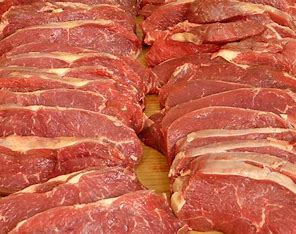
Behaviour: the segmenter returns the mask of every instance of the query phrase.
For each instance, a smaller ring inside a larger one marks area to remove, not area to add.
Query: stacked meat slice
[[[138,13],[139,1],[104,0],[100,1],[23,1],[5,0],[0,3],[1,18],[0,67],[0,195],[10,195],[0,199],[0,233],[123,233],[174,233],[186,231],[187,227],[174,216],[165,196],[146,190],[137,180],[135,169],[141,161],[143,154],[142,145],[137,135],[143,128],[146,117],[143,113],[145,95],[156,89],[149,70],[135,60],[141,51],[141,42],[136,35],[134,16]]]
[[[295,106],[296,108],[295,58],[296,50],[295,5],[294,1],[228,0],[179,1],[163,2],[147,17],[142,26],[145,33],[145,43],[152,46],[146,57],[148,63],[152,67],[152,76],[157,80],[162,111],[151,116],[141,134],[143,141],[165,154],[171,167],[169,175],[171,184],[171,204],[175,214],[196,231],[220,231],[226,234],[281,233],[296,233],[296,152],[295,147],[296,133]],[[147,7],[155,1],[146,1]]]

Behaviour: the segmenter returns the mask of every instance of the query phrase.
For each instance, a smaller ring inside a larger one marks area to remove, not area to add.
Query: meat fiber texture
[[[140,2],[136,0],[40,0],[11,0],[3,0],[0,5],[0,11],[1,15],[7,11],[11,6],[24,5],[26,5],[31,4],[37,2],[50,2],[54,3],[59,2],[64,2],[68,3],[69,2],[77,4],[83,4],[92,5],[105,4],[119,6],[123,9],[130,13],[135,15],[138,14],[139,9],[140,5]]]
[[[166,60],[196,53],[213,52],[213,50],[218,50],[220,45],[231,42],[239,41],[256,36],[257,40],[263,40],[268,42],[272,39],[296,38],[294,18],[286,12],[273,6],[262,5],[260,1],[252,1],[255,3],[227,0],[187,1],[183,0],[170,3],[161,6],[154,11],[143,23],[143,28],[145,35],[145,44],[153,45],[147,56],[147,62],[149,66],[154,66]]]
[[[116,197],[129,192],[144,189],[137,180],[136,175],[128,170],[117,167],[101,167],[77,172],[54,178],[44,183],[31,186],[17,193],[11,195],[0,200],[0,208],[2,216],[0,228],[0,234],[9,233],[18,223],[46,210],[56,207],[64,206],[68,206],[76,204],[85,204],[95,202],[104,199]]]
[[[296,232],[295,213],[296,209],[295,164],[290,163],[282,159],[269,154],[247,153],[213,153],[215,152],[202,155],[194,160],[188,168],[187,174],[179,177],[174,181],[172,199],[173,209],[177,216],[185,221],[195,230],[205,231],[216,230],[226,233],[292,233]]]
[[[120,233],[124,232],[137,233],[186,233],[186,228],[172,213],[165,196],[156,194],[149,191],[137,191],[114,198],[103,200],[97,202],[84,205],[79,205],[60,207],[54,208],[38,214],[17,225],[17,227],[10,233],[32,233],[57,231],[60,233],[66,233],[70,230],[74,233],[80,233],[86,231],[94,233],[108,233],[112,232]]]
[[[192,111],[183,115],[172,122],[165,122],[166,115],[158,115],[156,120],[153,121],[154,125],[153,124],[149,126],[141,133],[141,137],[144,142],[149,145],[156,148],[152,139],[160,139],[162,152],[166,154],[168,158],[168,162],[171,164],[175,154],[175,146],[178,141],[192,132],[210,129],[226,129],[233,130],[238,129],[261,128],[267,127],[280,128],[293,128],[290,122],[280,116],[269,111],[265,111],[246,109],[236,107],[216,106],[211,106]]]
[[[21,29],[0,41],[0,56],[18,46],[33,42],[52,43],[58,43],[94,50],[98,52],[104,52],[124,56],[137,57],[140,51],[141,43],[134,33],[117,23],[110,20],[101,19],[99,20],[87,20],[73,21],[53,23],[29,27]],[[112,38],[112,40],[106,40],[106,38]]]
[[[22,68],[31,69],[35,72],[51,73],[59,75],[63,77],[67,76],[72,77],[88,79],[113,79],[124,84],[125,85],[135,89],[135,94],[144,96],[146,94],[152,91],[154,85],[148,70],[139,63],[128,57],[116,56],[104,53],[87,52],[75,53],[74,51],[79,49],[72,49],[73,52],[64,52],[59,50],[55,44],[47,45],[47,50],[53,49],[51,52],[36,52],[34,50],[43,49],[43,45],[37,44],[34,47],[33,47],[32,43],[29,47],[21,46],[2,57],[0,60],[1,65],[7,69],[10,67],[13,71]],[[14,54],[19,52],[22,54]]]
[[[99,5],[89,5],[78,3],[73,3],[65,2],[67,3],[57,2],[36,2],[29,5],[23,5],[15,6],[6,11],[3,15],[0,23],[3,37],[9,36],[18,30],[22,28],[56,22],[64,22],[76,20],[101,20],[99,19],[111,20],[119,24],[120,24],[128,30],[133,31],[135,28],[135,23],[133,17],[129,14],[120,8],[115,5],[107,5],[103,4]]]
[[[126,139],[126,142],[130,141],[136,149],[136,151],[130,148],[125,149],[125,145],[129,145],[129,143],[114,141],[103,136],[103,134],[99,137],[94,137],[90,138],[82,137],[61,137],[49,138],[30,136],[10,136],[0,138],[1,163],[0,184],[0,194],[9,194],[20,190],[30,185],[44,182],[54,177],[92,167],[119,166],[133,169],[140,163],[142,156],[142,149],[140,143],[132,139]]]

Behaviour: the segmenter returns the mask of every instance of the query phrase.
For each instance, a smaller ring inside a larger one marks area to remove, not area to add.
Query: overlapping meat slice
[[[141,43],[135,34],[113,21],[100,19],[102,20],[91,21],[85,20],[46,24],[44,25],[30,27],[18,30],[17,32],[7,37],[0,42],[0,54],[2,55],[14,48],[21,45],[34,42],[45,43],[60,43],[92,50],[99,52],[104,52],[119,55],[137,57],[140,50]],[[107,40],[104,38],[112,38],[112,40]]]
[[[215,87],[207,86],[201,86],[195,94],[193,87],[188,86],[191,84],[199,83],[202,78],[208,82],[213,81],[221,81],[225,82],[225,90],[230,84],[227,83],[235,83],[238,85],[247,85],[255,87],[269,88],[288,89],[294,91],[296,87],[295,78],[288,73],[280,70],[269,65],[261,65],[248,67],[244,68],[230,63],[216,64],[207,64],[194,65],[190,64],[185,64],[179,67],[175,71],[169,80],[166,85],[164,85],[160,91],[160,100],[163,107],[168,97],[172,94],[171,99],[175,96],[174,92],[176,89],[181,97],[179,102],[178,98],[174,100],[170,100],[171,103],[175,103],[177,104],[182,103],[182,96],[187,102],[191,99],[200,98],[199,92],[202,92],[202,96],[215,92],[219,92],[218,89],[215,91]],[[186,88],[184,90],[180,90],[181,86]],[[190,93],[184,93],[187,91],[192,92]],[[222,87],[220,91],[223,91]]]
[[[33,26],[46,24],[54,22],[64,22],[76,20],[101,20],[99,19],[111,20],[123,26],[128,30],[133,31],[135,27],[134,21],[132,16],[123,10],[116,6],[108,5],[100,4],[102,5],[87,5],[79,3],[61,2],[35,2],[29,5],[23,5],[15,6],[11,8],[6,12],[4,14],[0,23],[1,33],[3,37],[9,36],[18,30],[22,28]]]
[[[167,60],[181,57],[198,53],[213,53],[219,50],[220,46],[213,44],[203,44],[185,43],[177,41],[169,40],[157,40],[153,45],[146,55],[146,61],[148,65],[152,67],[157,65]]]
[[[151,70],[152,75],[158,84],[159,88],[160,87],[167,83],[170,78],[177,68],[187,63],[190,64],[197,64],[195,65],[206,64],[226,63],[228,62],[220,57],[214,58],[216,59],[211,59],[212,54],[208,53],[203,53],[201,54],[197,54],[181,57],[168,60],[152,68],[152,72]]]
[[[140,132],[144,125],[144,117],[141,106],[135,102],[133,102],[117,92],[110,92],[114,94],[112,99],[106,95],[94,92],[75,89],[68,89],[62,88],[60,89],[53,89],[31,92],[13,92],[4,89],[0,90],[0,105],[14,104],[21,106],[40,106],[59,107],[76,108],[100,113],[116,117],[131,126],[136,132]]]
[[[54,177],[93,167],[118,166],[133,168],[140,163],[142,153],[139,142],[134,141],[134,148],[130,151],[124,148],[128,145],[128,141],[133,141],[130,137],[123,142],[117,142],[103,135],[98,137],[90,138],[69,137],[47,138],[28,136],[11,136],[0,139],[0,147],[1,155],[0,160],[1,164],[0,181],[0,194],[7,194],[16,192],[30,185],[44,182]]]
[[[72,108],[55,107],[35,106],[22,107],[10,105],[0,107],[0,112],[1,126],[0,133],[1,137],[4,137],[12,135],[29,136],[36,136],[52,138],[53,137],[99,137],[103,138],[107,141],[116,142],[123,151],[130,154],[130,157],[137,159],[142,153],[142,148],[139,140],[133,130],[114,117],[95,112]]]
[[[190,81],[178,82],[178,84],[168,88],[169,90],[164,87],[164,88],[160,90],[159,98],[160,104],[162,108],[169,109],[175,106],[197,99],[201,98],[218,93],[224,92],[237,89],[244,88],[250,88],[252,86],[237,83],[221,81],[217,80],[194,80]]]
[[[56,2],[69,2],[77,4],[84,4],[91,5],[106,4],[119,6],[125,10],[135,15],[139,12],[140,2],[136,0],[131,0],[133,1],[127,0],[37,0],[5,0],[1,2],[0,7],[0,13],[2,14],[6,11],[12,6],[22,5],[26,5],[31,4],[35,2],[51,2],[55,3]]]
[[[196,159],[190,164],[189,174],[177,178],[173,186],[173,191],[172,202],[174,211],[177,216],[187,222],[193,230],[206,231],[217,230],[226,233],[253,233],[280,232],[287,233],[295,231],[296,198],[295,173],[296,169],[294,164],[274,156],[266,154],[248,153],[236,153],[217,153],[207,154]]]
[[[180,22],[185,21],[186,19],[187,13],[191,4],[194,0],[180,0],[178,1],[163,5],[156,10],[143,22],[142,26],[145,36],[145,40],[144,40],[146,44],[150,45],[153,40],[158,37],[158,34],[162,34],[163,32],[164,31],[174,26]]]
[[[209,129],[226,129],[233,130],[237,129],[260,128],[268,127],[281,128],[290,128],[291,126],[288,122],[279,116],[271,112],[267,112],[231,107],[219,107],[213,106],[193,111],[183,115],[174,121],[172,122],[164,122],[165,115],[157,115],[156,119],[146,127],[141,134],[141,137],[144,142],[149,144],[150,142],[154,143],[155,142],[149,139],[153,138],[160,139],[159,143],[162,150],[168,157],[168,162],[171,163],[174,157],[176,143],[187,135],[193,132]],[[153,145],[149,145],[156,148],[158,147]]]
[[[272,40],[261,42],[263,41],[248,40],[236,43],[231,43],[224,46],[215,56],[219,56],[235,64],[239,64],[248,66],[265,65],[269,65],[292,74],[296,74],[295,67],[295,60],[294,56],[296,47],[296,40],[292,39]]]
[[[138,182],[134,173],[128,170],[118,167],[101,168],[91,169],[68,174],[58,177],[42,184],[34,185],[23,190],[18,193],[9,196],[0,200],[0,209],[5,216],[1,221],[0,233],[8,232],[14,228],[16,224],[37,214],[54,207],[78,204],[85,204],[108,198],[116,197],[129,192],[144,189]],[[48,202],[49,198],[51,202]]]
[[[200,109],[211,106],[226,106],[271,112],[276,114],[280,116],[287,121],[292,125],[295,126],[296,122],[295,116],[296,106],[296,98],[295,93],[289,91],[277,89],[257,88],[246,88],[242,89],[237,89],[212,95],[202,98],[183,103],[172,108],[167,111],[162,121],[162,125],[165,130],[168,127],[176,120],[185,114]]]
[[[138,91],[138,93],[144,95],[154,89],[154,83],[149,75],[149,71],[140,64],[129,57],[116,56],[104,53],[69,53],[57,51],[53,51],[51,52],[31,52],[23,54],[13,55],[8,55],[0,60],[2,66],[10,67],[11,69],[16,68],[39,68],[39,70],[31,70],[36,72],[53,73],[62,76],[67,76],[78,77],[88,79],[97,79],[105,77],[106,78],[113,79],[132,87]],[[52,48],[53,50],[59,48]]]
[[[60,232],[66,232],[70,229],[73,229],[81,231],[88,227],[88,231],[93,232],[120,232],[125,228],[134,233],[151,232],[163,232],[176,233],[182,230],[186,231],[184,226],[173,214],[164,195],[157,195],[150,191],[138,191],[123,195],[119,197],[111,199],[103,200],[97,202],[84,205],[60,207],[49,210],[36,215],[31,218],[26,220],[17,226],[11,233],[27,232],[34,233],[41,231],[49,232],[54,229]],[[114,220],[111,226],[107,221]],[[39,220],[43,221],[42,227]]]
[[[296,163],[296,151],[293,144],[285,141],[280,141],[275,139],[269,138],[270,139],[258,140],[260,139],[252,140],[236,140],[225,142],[210,144],[200,147],[195,147],[194,144],[189,144],[185,147],[176,155],[174,160],[171,166],[170,173],[170,177],[174,178],[180,175],[186,174],[191,162],[196,158],[206,154],[215,153],[238,152],[244,152],[242,153],[251,152],[262,154],[267,154],[275,156],[281,158],[290,162],[294,164]]]

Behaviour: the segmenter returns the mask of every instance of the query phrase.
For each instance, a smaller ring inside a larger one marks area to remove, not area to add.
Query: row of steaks
[[[143,151],[141,143],[137,135],[143,128],[146,117],[143,113],[145,95],[155,92],[155,85],[148,69],[142,66],[135,60],[141,51],[141,42],[135,34],[135,16],[139,10],[139,2],[135,0],[89,0],[47,1],[5,0],[0,3],[1,20],[0,61],[0,194],[9,196],[0,198],[0,233],[174,233],[186,231],[187,227],[175,217],[165,196],[156,194],[146,189],[137,179],[135,168],[141,162]]]
[[[296,234],[296,151],[295,147],[296,133],[296,68],[295,64],[296,52],[296,23],[295,0],[186,0],[174,1],[148,0],[142,2],[142,13],[146,18],[142,25],[145,36],[145,43],[152,46],[146,56],[147,62],[152,68],[152,76],[156,81],[159,91],[160,104],[163,109],[149,118],[141,135],[143,141],[166,155],[170,168],[169,175],[172,195],[171,204],[175,214],[195,231],[220,231],[226,234],[264,234],[268,233],[281,234]]]

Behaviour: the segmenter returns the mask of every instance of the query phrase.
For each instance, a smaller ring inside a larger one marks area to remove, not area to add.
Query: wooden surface
[[[144,145],[144,159],[140,166],[138,167],[137,172],[139,179],[146,187],[159,193],[164,193],[162,192],[169,193],[168,178],[168,171],[169,169],[165,157],[157,151]],[[150,115],[158,111],[159,111],[159,105],[157,96],[146,96],[146,108],[145,112],[147,116],[152,116]]]

